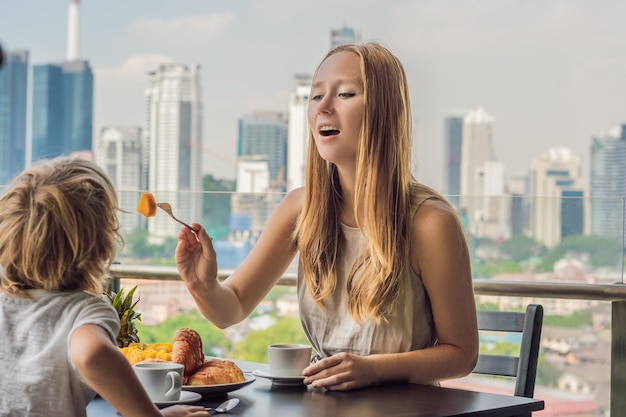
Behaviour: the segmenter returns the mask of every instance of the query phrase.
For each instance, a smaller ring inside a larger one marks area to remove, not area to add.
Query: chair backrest
[[[532,398],[534,394],[539,349],[543,319],[543,306],[535,304],[529,304],[524,312],[477,311],[478,327],[479,331],[494,331],[512,333],[521,333],[522,337],[520,351],[518,356],[510,356],[486,354],[480,354],[473,373],[515,377],[515,390],[514,395]]]

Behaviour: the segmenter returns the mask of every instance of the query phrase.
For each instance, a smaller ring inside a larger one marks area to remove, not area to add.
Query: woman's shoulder
[[[455,208],[440,194],[431,188],[417,183],[413,190],[412,197],[414,212],[412,223],[414,232],[425,233],[426,234],[439,231],[443,227],[451,227],[455,229],[459,226],[458,215]]]

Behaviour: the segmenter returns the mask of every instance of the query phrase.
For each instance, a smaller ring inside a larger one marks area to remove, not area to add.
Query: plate
[[[202,385],[184,385],[183,390],[192,392],[200,394],[204,396],[213,396],[226,393],[237,390],[255,381],[257,379],[253,376],[248,374],[244,374],[244,381],[233,383],[224,384]]]
[[[202,397],[200,393],[184,391],[185,390],[181,391],[181,395],[179,400],[169,401],[153,401],[158,406],[167,406],[177,404],[191,403],[199,401]]]
[[[256,376],[267,379],[271,380],[273,384],[277,385],[290,386],[294,386],[303,385],[304,376],[274,376],[261,370],[256,370],[251,373]]]

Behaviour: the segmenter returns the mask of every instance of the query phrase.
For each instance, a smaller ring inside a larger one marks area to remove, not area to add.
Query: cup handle
[[[170,378],[171,382],[171,386],[170,388],[165,394],[166,397],[171,396],[177,392],[181,387],[182,385],[182,381],[181,377],[179,373],[175,371],[169,371],[166,376]]]

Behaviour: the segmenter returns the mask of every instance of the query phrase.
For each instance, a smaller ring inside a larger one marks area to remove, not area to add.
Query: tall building
[[[202,143],[202,100],[199,66],[189,66],[175,63],[161,64],[156,70],[149,73],[145,93],[146,112],[143,143],[143,188],[154,192],[158,201],[170,203],[177,217],[190,221],[201,219],[202,195],[201,153],[198,148]],[[167,237],[176,237],[181,226],[166,216],[157,216],[147,223],[150,237],[157,242]]]
[[[101,129],[94,154],[96,162],[105,170],[111,179],[118,193],[119,205],[122,210],[119,215],[123,232],[130,232],[135,228],[145,226],[145,218],[135,210],[141,188],[142,158],[142,137],[141,126],[106,126]]]
[[[307,110],[312,79],[310,75],[297,74],[295,77],[296,81],[296,86],[290,95],[288,127],[287,168],[287,191],[304,186],[305,182],[305,170],[306,158],[308,150],[309,134],[309,130],[307,114]]]
[[[93,145],[93,73],[88,61],[79,57],[79,0],[69,0],[68,16],[67,61],[56,64],[45,64],[34,66],[33,73],[32,122],[32,161],[76,153],[87,154],[92,153]]]
[[[531,199],[530,226],[532,238],[550,248],[559,244],[562,239],[568,236],[587,234],[588,218],[589,214],[588,199],[583,199],[586,195],[581,174],[581,157],[569,148],[565,147],[551,148],[532,162],[531,177]]]
[[[26,160],[26,134],[27,112],[27,96],[29,53],[25,49],[6,52],[5,62],[0,71],[0,186],[8,183],[24,169]]]
[[[444,178],[446,186],[445,192],[450,202],[457,207],[459,206],[461,189],[461,160],[463,137],[463,121],[464,117],[461,115],[450,115],[445,118],[444,124],[445,144]]]
[[[337,46],[345,44],[354,44],[360,42],[360,34],[357,33],[354,28],[348,27],[344,25],[341,28],[331,29],[331,41],[330,45],[332,49]]]
[[[605,133],[592,138],[591,148],[590,169],[591,224],[591,234],[607,237],[617,237],[621,241],[626,233],[625,203],[626,193],[626,124],[620,126],[616,126]]]
[[[238,123],[238,156],[265,156],[268,166],[270,181],[270,188],[281,191],[285,191],[286,183],[287,148],[287,119],[285,113],[275,112],[258,112],[243,116]]]
[[[493,190],[493,186],[484,183],[485,164],[490,161],[494,161],[493,134],[494,118],[481,107],[469,112],[463,119],[463,127],[461,151],[460,179],[461,180],[459,206],[467,215],[471,233],[477,233],[477,222],[481,219],[484,189]]]

